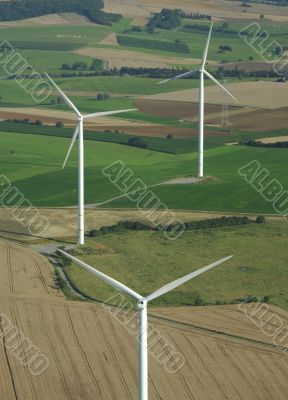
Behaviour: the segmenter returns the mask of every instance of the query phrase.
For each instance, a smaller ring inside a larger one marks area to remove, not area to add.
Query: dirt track
[[[5,261],[12,246],[0,240],[1,276],[7,278],[1,280],[1,294],[8,294],[0,296],[0,309],[49,360],[49,368],[40,376],[33,376],[26,367],[22,366],[9,349],[0,346],[0,364],[1,368],[0,389],[0,397],[4,400],[93,400],[133,400],[137,395],[137,345],[135,335],[127,331],[125,327],[100,305],[65,301],[56,289],[51,289],[52,269],[46,261],[30,251],[13,245],[8,264]],[[281,351],[258,344],[249,343],[249,337],[262,339],[258,329],[251,324],[230,307],[226,315],[226,307],[217,307],[217,317],[212,308],[199,309],[179,309],[154,310],[153,314],[164,312],[166,317],[180,320],[184,319],[208,326],[221,327],[231,331],[242,325],[246,328],[239,333],[247,335],[248,342],[202,331],[190,327],[172,324],[152,318],[150,322],[170,344],[185,357],[185,364],[181,370],[173,374],[168,374],[162,366],[150,355],[150,400],[173,400],[177,399],[218,400],[228,399],[239,400],[287,400],[288,380],[287,358]],[[44,281],[35,272],[34,262],[37,258]],[[288,314],[277,309],[285,320]],[[124,314],[119,318],[124,322]]]

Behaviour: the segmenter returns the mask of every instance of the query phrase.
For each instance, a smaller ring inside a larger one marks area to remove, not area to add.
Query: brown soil
[[[231,106],[229,109],[229,124],[226,130],[237,129],[252,131],[260,131],[265,132],[277,129],[288,129],[288,122],[287,117],[288,107],[276,109],[255,108]],[[161,117],[170,116],[181,119],[190,120],[197,123],[198,117],[198,104],[178,101],[174,102],[165,100],[161,101],[154,101],[143,99],[138,99],[135,104],[141,111]],[[221,125],[222,113],[222,105],[212,104],[206,104],[205,107],[206,112],[205,117],[206,124],[217,126]],[[212,132],[207,130],[206,135],[218,135],[225,134],[225,132]]]

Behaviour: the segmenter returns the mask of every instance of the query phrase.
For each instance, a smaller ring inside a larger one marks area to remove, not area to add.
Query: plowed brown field
[[[267,132],[276,129],[284,129],[288,128],[287,112],[288,108],[286,107],[275,109],[271,109],[247,107],[242,107],[233,105],[228,107],[229,123],[229,128],[239,129],[243,130]],[[160,100],[138,99],[135,103],[136,107],[141,111],[150,114],[163,117],[167,116],[182,119],[190,120],[193,122],[197,122],[198,118],[198,104],[182,101],[173,101],[173,97],[171,95],[171,100]],[[222,118],[222,104],[205,104],[205,123],[212,125],[219,126]],[[210,130],[206,132],[207,137],[215,134],[219,136],[222,132],[216,131],[214,132]]]
[[[135,337],[101,305],[66,301],[58,290],[53,287],[53,269],[45,259],[26,248],[0,240],[0,265],[1,281],[0,312],[5,314],[43,354],[49,358],[49,368],[40,376],[32,376],[27,369],[19,363],[7,347],[0,345],[0,398],[4,400],[105,400],[131,400],[137,398],[137,345]],[[198,330],[190,326],[173,324],[151,317],[150,321],[166,340],[185,356],[185,365],[176,373],[170,374],[150,355],[150,400],[196,399],[201,400],[286,400],[288,393],[288,359],[280,350],[251,342],[250,337],[269,342],[269,338],[263,337],[258,329],[230,306],[226,307],[167,309],[169,310],[151,309],[152,314],[164,314],[167,318],[189,322],[231,333],[238,332],[238,336],[245,336],[245,340]],[[287,322],[287,313],[281,310],[276,310]]]

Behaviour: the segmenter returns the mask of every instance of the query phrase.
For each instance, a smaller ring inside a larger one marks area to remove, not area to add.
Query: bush
[[[265,217],[263,215],[259,215],[256,219],[256,223],[261,224],[265,223],[266,221]]]
[[[195,299],[194,304],[196,306],[203,306],[205,304],[201,297],[199,296],[201,295],[197,295]]]
[[[101,101],[106,100],[110,98],[110,95],[107,93],[98,93],[97,96],[97,100]]]
[[[131,146],[142,148],[146,149],[148,146],[146,142],[140,137],[133,137],[128,140],[128,144]]]
[[[264,303],[269,303],[271,299],[272,298],[268,295],[264,295],[262,301]]]
[[[95,229],[94,229],[90,231],[89,234],[90,237],[96,237],[101,235],[101,232]]]
[[[220,45],[219,48],[219,52],[223,53],[224,52],[228,52],[226,51],[232,52],[232,47],[228,45]]]
[[[133,26],[131,30],[134,32],[142,32],[142,28],[139,26]]]

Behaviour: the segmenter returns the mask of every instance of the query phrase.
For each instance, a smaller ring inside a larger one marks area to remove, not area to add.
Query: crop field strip
[[[49,42],[33,41],[35,42],[29,41],[11,41],[10,44],[16,49],[22,49],[45,50],[66,51],[72,51],[77,49],[85,45],[85,43],[77,44],[78,43],[68,42]]]
[[[189,53],[190,55],[190,50],[186,44],[179,43],[175,43],[157,40],[151,40],[138,38],[129,36],[121,35],[117,35],[117,39],[119,44],[124,46],[140,48],[156,49],[159,50],[176,52],[183,53]]]

